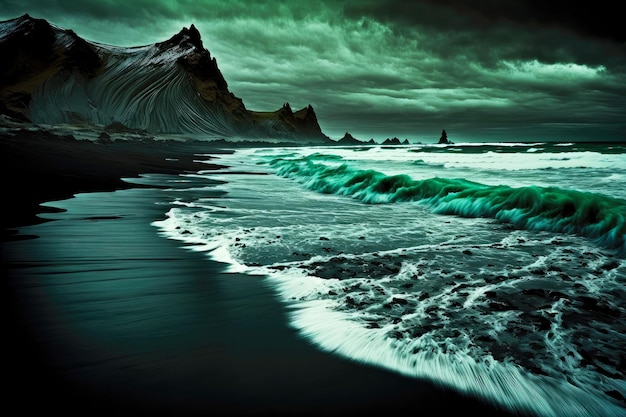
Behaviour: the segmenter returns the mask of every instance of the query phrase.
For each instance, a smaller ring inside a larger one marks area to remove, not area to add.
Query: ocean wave
[[[441,214],[491,218],[510,223],[520,228],[582,235],[605,247],[626,254],[626,202],[606,195],[553,187],[528,186],[516,188],[504,185],[486,185],[464,179],[454,179],[435,177],[418,181],[405,174],[389,175],[373,170],[356,169],[345,163],[334,165],[318,163],[322,158],[317,154],[310,157],[292,159],[278,158],[271,160],[270,164],[278,175],[296,180],[308,189],[323,193],[349,196],[369,204],[404,202],[418,202],[429,205],[434,212]]]
[[[408,150],[408,152],[429,153],[450,153],[450,151],[459,152],[466,154],[481,154],[492,153],[501,154],[538,153],[542,154],[559,153],[593,152],[600,154],[622,154],[626,153],[626,146],[622,143],[616,142],[612,143],[592,142],[560,143],[539,142],[535,143],[496,142],[490,143],[481,142],[479,143],[459,143],[452,145],[443,146],[434,144],[421,144]]]
[[[291,149],[238,151],[221,161],[235,171],[206,172],[207,179],[219,180],[209,191],[222,198],[213,201],[204,194],[178,195],[165,220],[157,223],[166,236],[184,241],[192,251],[207,251],[212,259],[228,265],[227,271],[266,277],[268,284],[289,307],[287,319],[300,336],[324,351],[434,383],[482,399],[510,411],[543,416],[623,416],[626,395],[623,369],[624,315],[624,258],[580,236],[533,230],[539,226],[512,227],[504,216],[532,219],[533,209],[550,223],[578,217],[579,229],[601,217],[598,200],[623,205],[625,198],[608,200],[599,193],[588,194],[588,209],[558,201],[570,197],[578,202],[580,196],[567,191],[572,183],[592,192],[598,180],[615,169],[588,170],[578,177],[569,173],[550,176],[526,173],[518,188],[499,186],[487,181],[490,176],[499,181],[511,181],[512,174],[475,169],[447,170],[462,178],[430,178],[431,166],[414,170],[416,158],[405,158],[406,150],[388,151],[355,157],[349,151],[321,150],[316,147],[296,152]],[[562,184],[558,188],[538,187],[539,181],[545,185]],[[252,175],[270,171],[283,175]],[[437,213],[465,213],[444,217]],[[321,199],[317,192],[333,193]],[[607,191],[620,187],[614,181]]]

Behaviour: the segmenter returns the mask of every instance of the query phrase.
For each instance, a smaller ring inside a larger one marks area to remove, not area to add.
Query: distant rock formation
[[[388,138],[383,141],[382,145],[400,145],[402,144],[398,138],[396,137],[392,138]]]
[[[280,136],[298,136],[316,139],[320,139],[325,143],[331,144],[335,142],[325,135],[320,128],[314,109],[311,105],[294,112],[287,101],[281,108],[273,112],[267,112],[249,111],[255,122],[259,125],[268,127]]]
[[[446,129],[444,129],[438,142],[438,144],[453,144],[453,142],[449,141],[447,138],[447,134],[445,130]]]
[[[33,18],[26,14],[17,18],[0,22],[0,53],[3,63],[0,67],[0,113],[20,121],[41,124],[85,123],[100,126],[122,125],[126,128],[154,133],[188,133],[210,138],[275,139],[300,143],[335,143],[322,132],[313,109],[310,105],[295,112],[287,105],[274,112],[256,112],[248,110],[241,99],[231,93],[215,59],[203,45],[199,31],[193,24],[163,42],[145,46],[125,48],[94,43],[82,39],[72,31],[53,26],[45,20]]]
[[[350,133],[346,132],[342,138],[337,141],[337,144],[344,145],[361,145],[365,143],[366,142],[357,139],[353,137]]]

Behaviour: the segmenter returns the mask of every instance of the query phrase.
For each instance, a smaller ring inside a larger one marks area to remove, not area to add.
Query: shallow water
[[[190,175],[194,185],[191,195],[181,187],[165,220],[154,223],[165,236],[181,240],[239,272],[264,276],[290,310],[289,324],[321,349],[410,376],[424,378],[515,411],[524,411],[543,416],[617,416],[626,414],[626,306],[624,244],[626,209],[626,148],[618,145],[538,144],[465,144],[450,146],[417,145],[392,147],[246,149],[224,156],[218,162],[232,168]],[[210,186],[203,195],[202,180]]]
[[[8,311],[7,354],[9,360],[6,375],[11,384],[6,395],[10,406],[37,413],[44,402],[48,410],[60,410],[66,415],[109,415],[117,413],[139,415],[248,415],[271,414],[305,415],[365,413],[375,409],[398,413],[413,409],[417,401],[424,415],[451,414],[459,405],[485,416],[502,416],[500,410],[412,378],[331,355],[302,340],[296,330],[287,326],[287,306],[280,302],[272,284],[258,276],[224,272],[225,267],[175,240],[162,239],[150,222],[163,218],[171,202],[179,198],[219,200],[224,192],[210,189],[214,183],[201,176],[182,177],[149,174],[129,181],[156,188],[136,188],[114,192],[80,194],[70,199],[45,204],[64,211],[40,215],[52,221],[20,228],[20,234],[38,237],[2,243],[3,277],[7,286]],[[25,392],[37,401],[22,400]]]

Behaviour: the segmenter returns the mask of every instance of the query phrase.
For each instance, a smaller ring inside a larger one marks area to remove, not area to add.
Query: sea
[[[328,353],[436,384],[490,402],[508,410],[540,416],[626,416],[626,143],[521,143],[517,142],[437,144],[239,148],[234,153],[197,155],[226,168],[180,175],[163,219],[152,223],[159,234],[223,264],[229,272],[257,276],[266,282],[288,310],[289,325],[309,343]]]

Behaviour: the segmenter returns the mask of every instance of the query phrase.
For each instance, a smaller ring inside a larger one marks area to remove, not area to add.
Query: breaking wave
[[[552,187],[527,186],[518,188],[502,185],[486,185],[462,179],[453,179],[436,177],[423,180],[416,180],[405,174],[389,175],[373,170],[356,169],[344,163],[332,165],[317,162],[323,159],[318,154],[295,159],[275,158],[269,164],[276,169],[278,175],[296,180],[307,188],[316,192],[349,196],[369,204],[417,201],[428,205],[436,213],[457,215],[465,217],[484,217],[510,223],[519,228],[580,235],[592,239],[599,244],[626,254],[626,201],[599,194]]]
[[[563,167],[559,175],[544,174],[545,159],[519,162],[519,154],[487,154],[492,163],[480,164],[476,156],[446,155],[445,178],[434,177],[430,157],[425,168],[403,149],[370,148],[367,152],[333,148],[327,152],[313,147],[240,150],[222,157],[223,171],[195,175],[206,178],[207,186],[199,199],[196,186],[190,196],[179,195],[164,220],[156,224],[166,236],[186,242],[193,251],[206,251],[212,259],[227,264],[227,271],[263,276],[289,308],[288,322],[304,339],[325,351],[447,387],[485,400],[509,411],[549,417],[623,416],[626,393],[624,381],[624,256],[593,244],[586,236],[550,232],[570,228],[573,233],[611,237],[604,242],[613,247],[623,246],[624,197],[619,179],[602,184],[602,179],[621,172],[620,157],[595,161],[596,155],[585,155],[584,161],[598,165],[591,169]],[[458,214],[443,219],[438,213]]]

